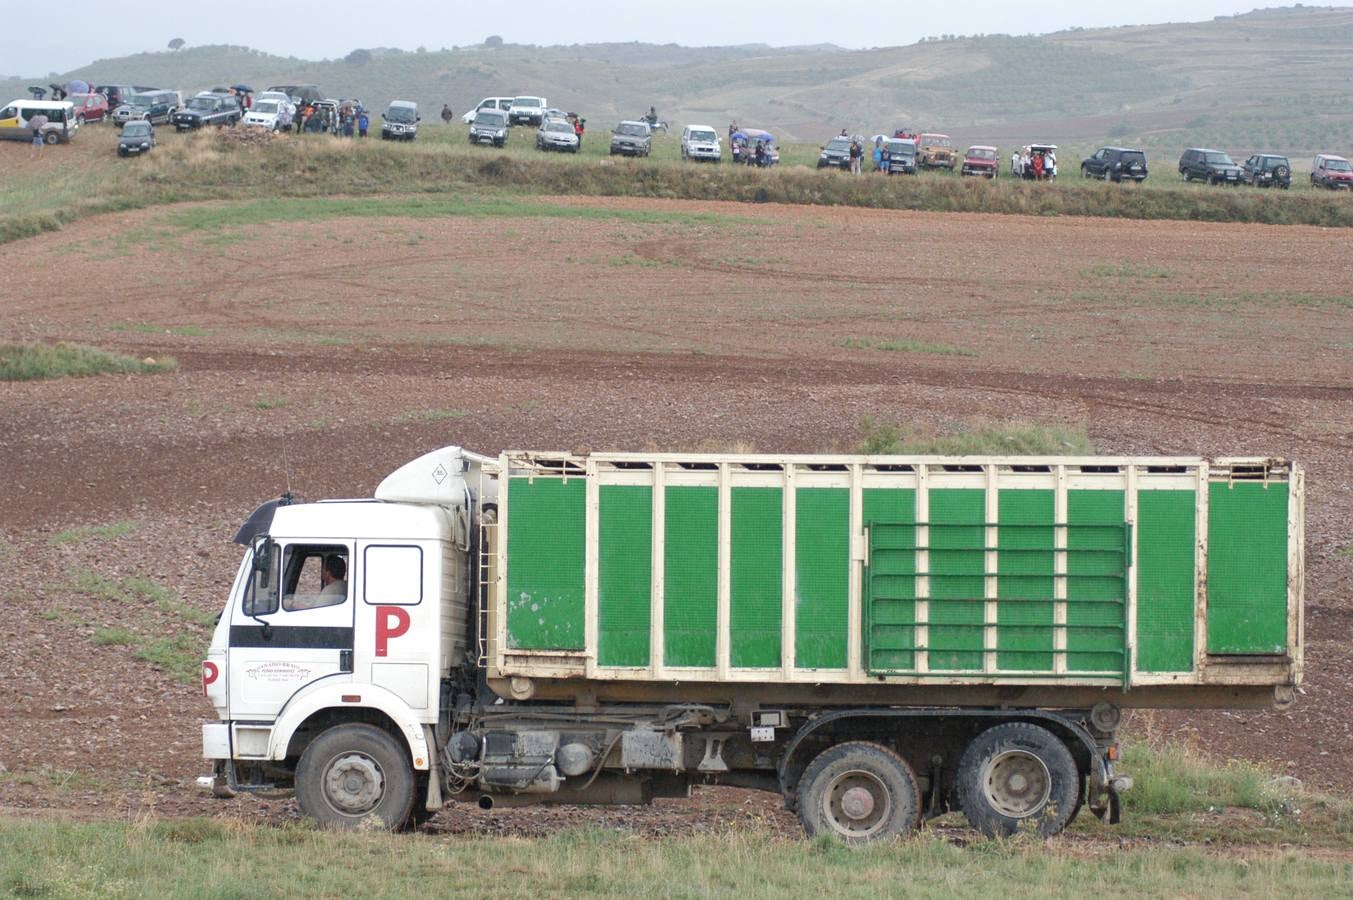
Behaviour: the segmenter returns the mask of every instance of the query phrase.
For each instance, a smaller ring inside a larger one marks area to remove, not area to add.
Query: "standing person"
[[[363,138],[367,137],[369,126],[369,117],[364,108],[360,114],[358,120],[358,126],[359,136]]]
[[[1056,175],[1056,159],[1054,151],[1050,150],[1045,151],[1044,171],[1045,177],[1051,179],[1055,179]]]
[[[47,122],[47,117],[40,115],[36,115],[31,119],[29,123],[32,135],[30,154],[30,159],[40,158],[44,155],[45,149],[45,141],[42,132],[42,128]]]
[[[882,148],[881,153],[881,161],[880,172],[883,174],[889,174],[891,162],[891,152],[889,146],[885,143]]]
[[[581,150],[585,131],[585,119],[581,117],[575,117],[574,128],[579,150]]]
[[[1017,178],[1021,177],[1022,173],[1019,167],[1019,163],[1020,157],[1018,148],[1012,151],[1010,166],[1010,170],[1012,177]]]
[[[354,110],[349,110],[344,114],[342,127],[343,137],[350,138],[354,137],[355,114]]]
[[[872,154],[874,167],[875,172],[882,172],[882,153],[883,145],[881,137],[876,137]]]
[[[860,175],[862,163],[862,148],[859,141],[852,141],[850,147],[849,152],[850,170],[853,175]]]
[[[441,118],[444,124],[450,124],[455,115],[448,105],[444,103],[441,113]]]

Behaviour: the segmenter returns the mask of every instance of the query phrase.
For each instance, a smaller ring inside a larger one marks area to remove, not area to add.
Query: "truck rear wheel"
[[[370,724],[344,724],[323,732],[308,745],[298,763],[295,778],[297,800],[302,812],[325,828],[353,829],[369,820],[388,830],[400,829],[410,819],[414,797],[414,777],[405,748],[388,733]]]
[[[1054,835],[1067,826],[1077,810],[1081,779],[1076,762],[1063,742],[1048,730],[1029,723],[1014,722],[998,725],[979,734],[964,751],[957,770],[957,793],[960,806],[971,826],[989,836],[1009,836],[1025,823],[1029,823],[1043,836]]]
[[[808,767],[800,780],[798,810],[808,836],[830,834],[848,843],[861,843],[887,839],[911,833],[919,825],[921,814],[921,796],[914,773],[905,760],[887,747],[868,742],[849,742],[834,746],[818,755]]]

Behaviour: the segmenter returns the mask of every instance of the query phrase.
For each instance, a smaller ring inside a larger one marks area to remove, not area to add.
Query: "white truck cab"
[[[382,483],[374,499],[298,503],[271,501],[258,508],[235,537],[248,548],[214,633],[202,671],[203,688],[221,721],[203,725],[204,757],[217,761],[217,791],[235,790],[245,786],[235,771],[247,765],[253,787],[263,780],[271,764],[301,757],[297,778],[308,768],[327,778],[337,778],[331,759],[306,766],[310,738],[332,721],[350,720],[353,709],[387,736],[401,735],[407,747],[396,747],[419,772],[431,766],[431,728],[438,722],[442,676],[466,658],[472,495],[467,478],[480,458],[446,447],[401,468]],[[348,761],[349,804],[336,810],[344,816],[365,816],[377,773],[366,763]]]

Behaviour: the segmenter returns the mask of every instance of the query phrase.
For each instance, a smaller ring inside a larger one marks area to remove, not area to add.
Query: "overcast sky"
[[[189,44],[245,44],[277,55],[316,59],[339,57],[358,47],[438,48],[478,43],[493,33],[515,43],[546,44],[635,41],[703,46],[760,42],[779,46],[827,42],[852,48],[911,44],[922,37],[951,33],[1042,33],[1077,26],[1091,27],[1204,19],[1251,10],[1257,4],[1198,0],[1181,7],[1177,0],[1138,0],[1132,3],[1087,3],[1082,0],[1034,0],[1030,2],[963,0],[933,4],[923,1],[867,3],[820,0],[766,0],[759,2],[684,0],[607,2],[542,0],[473,4],[442,0],[330,0],[326,4],[280,0],[234,0],[228,3],[193,3],[182,0],[147,0],[111,5],[104,0],[64,0],[56,8],[33,2],[7,4],[5,49],[0,56],[0,75],[33,76],[80,67],[98,59],[164,49],[172,38],[181,37]]]

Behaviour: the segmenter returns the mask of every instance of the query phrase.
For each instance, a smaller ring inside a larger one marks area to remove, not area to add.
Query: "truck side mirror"
[[[272,543],[268,535],[259,535],[254,538],[253,545],[253,555],[252,570],[259,575],[258,583],[260,587],[268,587],[272,568]]]

